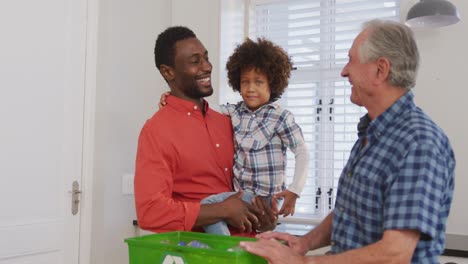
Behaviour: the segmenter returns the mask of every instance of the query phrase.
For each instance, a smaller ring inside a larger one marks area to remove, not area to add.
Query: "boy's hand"
[[[296,201],[298,197],[296,194],[288,190],[286,190],[281,192],[274,195],[272,199],[284,198],[284,201],[282,206],[279,212],[279,215],[284,215],[282,216],[287,217],[289,215],[294,215]]]
[[[159,105],[158,103],[159,109],[160,109],[166,105],[167,104],[166,99],[166,97],[170,95],[170,92],[165,92],[163,93],[162,93],[160,98]]]

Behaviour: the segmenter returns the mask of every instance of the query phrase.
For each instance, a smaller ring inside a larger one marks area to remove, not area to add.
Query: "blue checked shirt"
[[[231,116],[233,126],[234,134],[235,153],[234,158],[234,177],[233,184],[236,191],[242,189],[261,196],[270,196],[281,191],[285,190],[285,186],[286,152],[287,148],[294,150],[294,148],[305,143],[300,127],[295,122],[292,113],[285,109],[282,109],[278,103],[274,102],[264,105],[252,113],[243,101],[236,104],[220,105],[221,113]]]
[[[448,139],[442,130],[419,108],[415,106],[412,92],[408,92],[388,109],[371,122],[367,115],[362,118],[358,126],[358,139],[353,148],[349,159],[340,177],[333,218],[332,245],[332,252],[337,253],[365,246],[380,240],[385,230],[411,229],[421,231],[421,236],[412,259],[412,263],[439,263],[438,256],[444,251],[446,221],[448,217],[454,189],[454,174],[455,162],[454,155]],[[363,147],[363,141],[367,136],[367,144]]]

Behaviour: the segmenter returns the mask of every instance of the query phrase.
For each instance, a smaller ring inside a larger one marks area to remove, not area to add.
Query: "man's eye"
[[[263,82],[259,80],[257,80],[256,83],[257,85],[261,85]]]

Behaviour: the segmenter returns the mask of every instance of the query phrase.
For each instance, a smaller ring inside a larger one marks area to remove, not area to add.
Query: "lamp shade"
[[[414,5],[409,11],[406,20],[406,24],[411,27],[439,27],[446,26],[457,23],[461,19],[457,9],[451,2],[444,0],[422,0]]]

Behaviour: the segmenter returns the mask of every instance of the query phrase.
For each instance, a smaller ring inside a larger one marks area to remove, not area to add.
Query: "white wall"
[[[95,155],[93,210],[93,219],[91,263],[96,264],[104,264],[108,263],[119,264],[128,263],[127,246],[122,239],[135,236],[132,220],[136,218],[135,213],[133,195],[122,195],[122,178],[124,174],[133,174],[137,141],[140,130],[146,119],[150,117],[157,108],[156,99],[165,85],[155,68],[153,51],[156,35],[170,25],[170,0],[159,1],[148,0],[142,1],[120,0],[100,0],[99,25],[96,106]]]
[[[461,15],[461,21],[455,25],[434,29],[414,29],[421,57],[421,65],[414,92],[416,103],[428,113],[442,128],[448,136],[454,149],[457,161],[454,198],[448,223],[447,234],[468,235],[468,210],[466,210],[466,201],[468,201],[468,193],[466,189],[468,185],[468,148],[467,140],[468,130],[468,116],[465,108],[468,97],[468,89],[465,79],[468,73],[466,64],[468,60],[468,0],[451,0],[457,7]],[[417,1],[405,1],[401,0],[401,18],[405,18],[408,11]],[[468,251],[468,247],[466,244],[464,249]]]
[[[145,120],[153,114],[160,94],[168,89],[154,66],[153,55],[154,42],[157,34],[170,25],[186,25],[193,29],[208,50],[213,66],[212,78],[215,94],[208,99],[210,103],[217,103],[219,92],[218,87],[220,22],[219,1],[211,0],[146,0],[142,1],[120,0],[100,0],[98,78],[96,101],[95,176],[94,190],[92,264],[121,264],[128,263],[127,246],[122,239],[136,235],[131,222],[135,217],[134,201],[132,195],[122,195],[122,175],[133,172],[138,134]],[[467,126],[468,119],[463,113],[462,105],[468,93],[464,80],[466,73],[464,62],[468,61],[468,54],[465,50],[468,45],[468,37],[467,22],[463,21],[456,25],[439,29],[417,30],[416,35],[422,58],[422,63],[415,92],[417,103],[438,122],[450,138],[457,157],[456,188],[454,201],[448,227],[448,233],[468,235],[468,212],[464,209],[463,202],[468,200],[468,192],[464,192],[463,187],[468,186],[468,178],[463,176],[468,174],[468,150],[464,135],[468,135]],[[468,1],[454,0],[462,15],[462,19],[468,16]],[[409,9],[416,1],[402,0],[401,13],[403,18]]]

